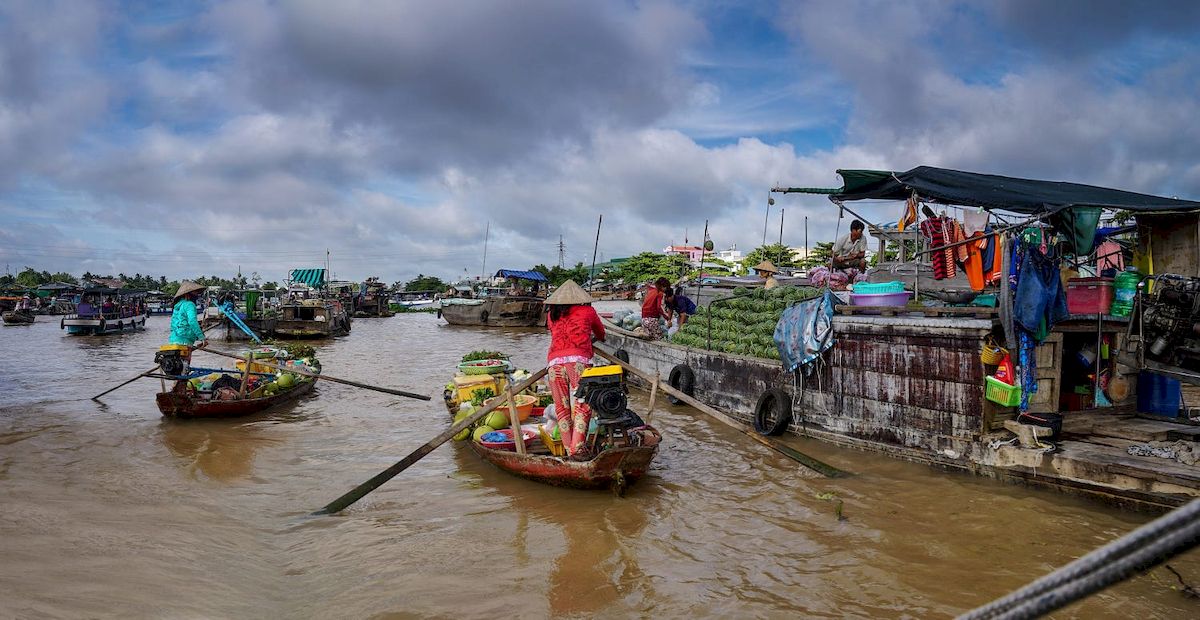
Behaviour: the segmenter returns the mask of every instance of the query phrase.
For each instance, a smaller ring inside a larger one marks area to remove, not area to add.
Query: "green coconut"
[[[473,441],[480,442],[483,436],[488,433],[496,431],[496,429],[490,426],[484,425],[476,428],[473,433],[472,436]]]
[[[484,420],[484,424],[494,429],[507,428],[511,426],[511,425],[506,408],[504,411],[497,409],[488,414]]]

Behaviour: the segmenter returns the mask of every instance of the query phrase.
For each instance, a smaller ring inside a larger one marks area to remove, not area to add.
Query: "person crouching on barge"
[[[170,328],[169,342],[173,344],[185,345],[189,347],[204,347],[209,343],[197,319],[196,301],[205,287],[190,281],[183,281],[176,293]],[[181,357],[190,362],[190,349]],[[200,341],[200,345],[194,345],[195,341]]]
[[[651,340],[660,340],[666,335],[661,321],[669,317],[664,307],[664,291],[670,290],[670,282],[664,277],[659,277],[647,290],[642,304],[641,319],[644,338]]]
[[[605,331],[599,316],[591,305],[593,297],[572,280],[566,280],[544,303],[548,308],[547,326],[551,335],[551,342],[547,357],[548,372],[547,377],[553,398],[559,432],[568,457],[574,460],[586,460],[590,457],[585,442],[592,411],[586,403],[576,402],[574,394],[578,388],[581,374],[591,363],[593,355],[593,339],[600,341],[605,340]]]

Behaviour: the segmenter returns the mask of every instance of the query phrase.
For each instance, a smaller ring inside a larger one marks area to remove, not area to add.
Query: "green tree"
[[[793,251],[785,245],[775,243],[758,247],[747,255],[742,261],[743,268],[748,271],[764,260],[770,260],[778,269],[792,268],[800,266],[795,260]]]
[[[691,264],[686,256],[674,254],[670,255],[652,252],[643,252],[632,257],[621,263],[615,271],[615,276],[625,284],[635,284],[652,281],[660,277],[664,277],[674,282],[692,270]]]
[[[799,265],[806,268],[811,268],[819,266],[829,266],[832,255],[833,242],[818,242],[814,247],[810,249],[808,257],[800,260]]]
[[[418,291],[430,291],[443,292],[448,288],[448,284],[443,281],[439,278],[434,276],[426,276],[422,274],[418,274],[418,276],[409,281],[404,284],[404,290],[409,292]]]
[[[278,289],[279,287],[277,283],[273,281],[269,281],[261,285],[262,290],[267,291],[272,291]]]
[[[20,286],[28,288],[33,288],[49,281],[49,272],[40,272],[31,267],[27,266],[22,271],[18,273],[15,279],[15,283]]]
[[[548,267],[542,264],[535,265],[530,271],[536,271],[546,276],[552,286],[556,287],[568,280],[573,280],[578,284],[583,285],[587,282],[589,270],[582,262],[578,262],[574,267],[568,269],[563,267],[556,266],[552,267]]]

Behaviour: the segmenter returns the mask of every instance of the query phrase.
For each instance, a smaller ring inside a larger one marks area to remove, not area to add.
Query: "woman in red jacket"
[[[592,297],[572,280],[567,280],[544,302],[548,307],[547,326],[551,334],[551,343],[547,358],[548,380],[553,398],[559,432],[568,456],[576,461],[591,458],[584,444],[591,415],[588,405],[577,401],[573,395],[578,388],[581,372],[590,365],[593,355],[593,336],[600,341],[605,340],[605,330],[595,310],[591,307]]]

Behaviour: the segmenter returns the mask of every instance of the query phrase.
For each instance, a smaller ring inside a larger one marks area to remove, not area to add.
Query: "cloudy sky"
[[[767,193],[772,185],[839,186],[835,168],[907,169],[921,165],[1088,183],[1200,199],[1200,3],[1102,0],[950,2],[664,0],[651,2],[544,0],[206,2],[3,0],[0,4],[0,260],[13,274],[26,265],[49,270],[231,276],[239,270],[280,281],[290,268],[320,265],[327,249],[337,277],[406,279],[420,272],[450,278],[481,272],[485,228],[490,224],[487,270],[557,263],[560,234],[570,263],[591,260],[597,217],[603,215],[599,260],[698,239],[707,219],[715,244],[749,249],[762,242]],[[813,242],[833,236],[837,214],[823,198],[788,195],[769,210],[771,237],[777,238],[782,208],[786,243],[802,246],[804,216]],[[893,222],[899,205],[863,205],[864,216]]]

